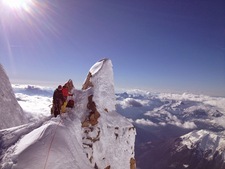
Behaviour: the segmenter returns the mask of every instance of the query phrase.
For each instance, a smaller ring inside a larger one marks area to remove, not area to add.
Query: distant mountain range
[[[157,94],[146,94],[145,96],[141,96],[136,93],[135,94],[129,93],[117,94],[118,102],[117,108],[120,113],[132,120],[137,130],[137,134],[135,148],[135,154],[137,162],[137,167],[141,169],[225,169],[225,127],[225,123],[224,107],[221,106],[221,101],[224,101],[224,98],[213,98],[204,96],[190,95],[185,97],[181,95],[176,95],[176,97],[169,95]],[[131,114],[125,109],[132,109],[138,111]]]

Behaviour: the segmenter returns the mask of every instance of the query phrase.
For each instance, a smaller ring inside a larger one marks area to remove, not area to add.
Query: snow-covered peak
[[[17,126],[28,122],[28,121],[25,117],[22,109],[18,103],[16,99],[10,83],[9,79],[4,70],[1,64],[0,66],[0,108],[0,129],[2,129]]]
[[[99,72],[102,67],[104,63],[107,59],[103,59],[97,62],[91,67],[89,71],[92,75],[93,76],[98,72]]]
[[[134,127],[128,120],[117,113],[115,109],[116,100],[115,96],[112,64],[111,60],[107,59],[103,59],[98,62],[92,66],[90,70],[86,80],[83,86],[84,91],[88,92],[88,101],[87,105],[88,109],[88,115],[89,119],[83,121],[83,127],[89,130],[91,125],[91,132],[87,132],[84,138],[85,144],[90,144],[90,136],[92,139],[95,134],[94,140],[98,140],[92,142],[90,147],[88,148],[87,155],[90,160],[99,167],[102,168],[109,166],[116,169],[121,167],[126,168],[130,168],[132,163],[134,163],[134,148],[135,136],[136,132]],[[117,160],[119,156],[121,160]]]
[[[86,89],[91,88],[93,93],[93,99],[95,102],[96,106],[100,109],[102,108],[108,111],[108,112],[115,111],[115,107],[116,101],[114,87],[114,82],[113,73],[112,64],[111,60],[107,59],[103,59],[94,64],[89,71],[88,75],[83,85],[83,89]],[[101,98],[104,97],[104,99]]]
[[[100,67],[96,73],[91,77],[91,81],[93,85],[93,89],[94,95],[93,99],[95,102],[97,106],[97,107],[106,109],[110,112],[115,111],[116,97],[115,99],[114,83],[113,72],[111,60],[105,59],[101,61],[100,60],[101,65],[101,69]],[[94,65],[99,65],[98,63]],[[94,73],[92,72],[91,72],[92,74]],[[101,98],[104,97],[104,99]]]
[[[221,155],[223,158],[224,163],[225,161],[225,139],[224,134],[218,133],[213,132],[204,130],[198,130],[191,132],[183,136],[181,136],[182,142],[181,140],[181,144],[178,149],[180,149],[180,150],[186,147],[189,149],[196,149],[202,152],[203,153],[205,158],[209,160],[212,160],[214,155],[217,153]]]

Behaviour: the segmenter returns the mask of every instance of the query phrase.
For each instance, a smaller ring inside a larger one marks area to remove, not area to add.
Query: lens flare
[[[21,9],[28,10],[30,5],[32,4],[32,0],[3,0],[3,3],[11,8],[16,9]]]
[[[2,49],[8,53],[4,55],[5,57],[9,56],[10,62],[17,59],[16,56],[23,58],[29,57],[31,52],[37,48],[42,48],[43,44],[51,46],[51,38],[59,38],[61,31],[60,32],[61,25],[56,22],[60,15],[57,11],[57,6],[51,1],[45,0],[47,1],[37,0],[0,0],[0,44],[2,43],[4,45],[0,45],[0,52]]]

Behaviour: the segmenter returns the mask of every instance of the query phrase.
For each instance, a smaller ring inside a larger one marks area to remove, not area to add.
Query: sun
[[[23,9],[27,10],[29,7],[29,6],[32,2],[32,0],[3,0],[3,3],[8,6],[15,9]]]

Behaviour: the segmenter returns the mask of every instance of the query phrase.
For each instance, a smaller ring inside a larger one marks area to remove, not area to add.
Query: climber
[[[63,95],[62,91],[62,87],[60,84],[57,89],[54,91],[53,98],[53,113],[56,118],[60,113],[61,107],[63,102],[65,101]]]
[[[68,83],[64,84],[64,85],[62,89],[62,93],[65,100],[67,100],[68,95],[69,96],[73,96],[73,94],[70,94],[68,90],[69,90],[68,87]]]
[[[68,99],[68,96],[72,96],[74,95],[70,93],[72,89],[73,88],[74,88],[71,78],[69,81],[64,84],[62,91],[64,99],[64,102],[61,108],[61,112],[64,113],[66,111],[66,107],[68,107],[72,108],[74,105],[74,101],[70,99]]]

